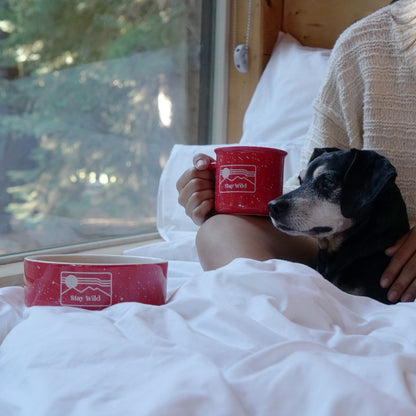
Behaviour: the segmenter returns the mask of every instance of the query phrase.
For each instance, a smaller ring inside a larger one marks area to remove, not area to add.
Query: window
[[[0,255],[24,251],[155,231],[156,199],[159,176],[174,143],[205,143],[208,139],[210,116],[210,99],[212,19],[215,2],[195,0],[0,0]]]

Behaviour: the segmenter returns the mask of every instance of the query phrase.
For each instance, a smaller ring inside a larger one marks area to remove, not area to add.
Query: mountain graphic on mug
[[[61,296],[60,301],[61,305],[70,306],[109,306],[112,302],[112,274],[109,272],[61,272],[60,280],[61,286]]]
[[[256,191],[256,165],[222,165],[220,171],[220,176],[219,189],[220,193],[231,193],[229,192],[238,193],[248,193]]]

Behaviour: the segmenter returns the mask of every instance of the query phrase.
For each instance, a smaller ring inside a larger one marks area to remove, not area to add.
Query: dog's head
[[[308,235],[319,239],[329,238],[346,230],[366,216],[370,214],[373,202],[387,184],[394,182],[396,175],[396,170],[386,158],[373,151],[360,150],[354,149],[348,151],[334,148],[315,149],[307,167],[299,176],[300,187],[289,193],[285,194],[269,203],[270,216],[275,227],[291,235]]]

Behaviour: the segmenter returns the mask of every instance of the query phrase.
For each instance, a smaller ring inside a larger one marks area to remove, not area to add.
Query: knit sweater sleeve
[[[313,105],[314,115],[312,123],[308,131],[301,155],[301,164],[302,170],[306,167],[314,148],[335,147],[346,149],[353,147],[362,148],[362,118],[363,96],[359,70],[358,59],[353,50],[348,50],[349,39],[348,32],[339,39],[332,52],[326,79]],[[284,192],[288,192],[299,186],[298,174],[287,180],[284,186]]]

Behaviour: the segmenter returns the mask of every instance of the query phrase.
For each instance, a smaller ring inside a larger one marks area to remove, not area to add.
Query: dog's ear
[[[365,211],[380,193],[387,184],[394,180],[397,175],[396,170],[387,158],[373,151],[352,149],[351,152],[351,162],[344,176],[344,184],[341,199],[341,211],[343,216],[349,218],[357,217]]]
[[[333,152],[341,150],[341,149],[334,147],[326,147],[324,148],[315,148],[309,160],[309,163],[319,156],[323,154],[324,153]]]

